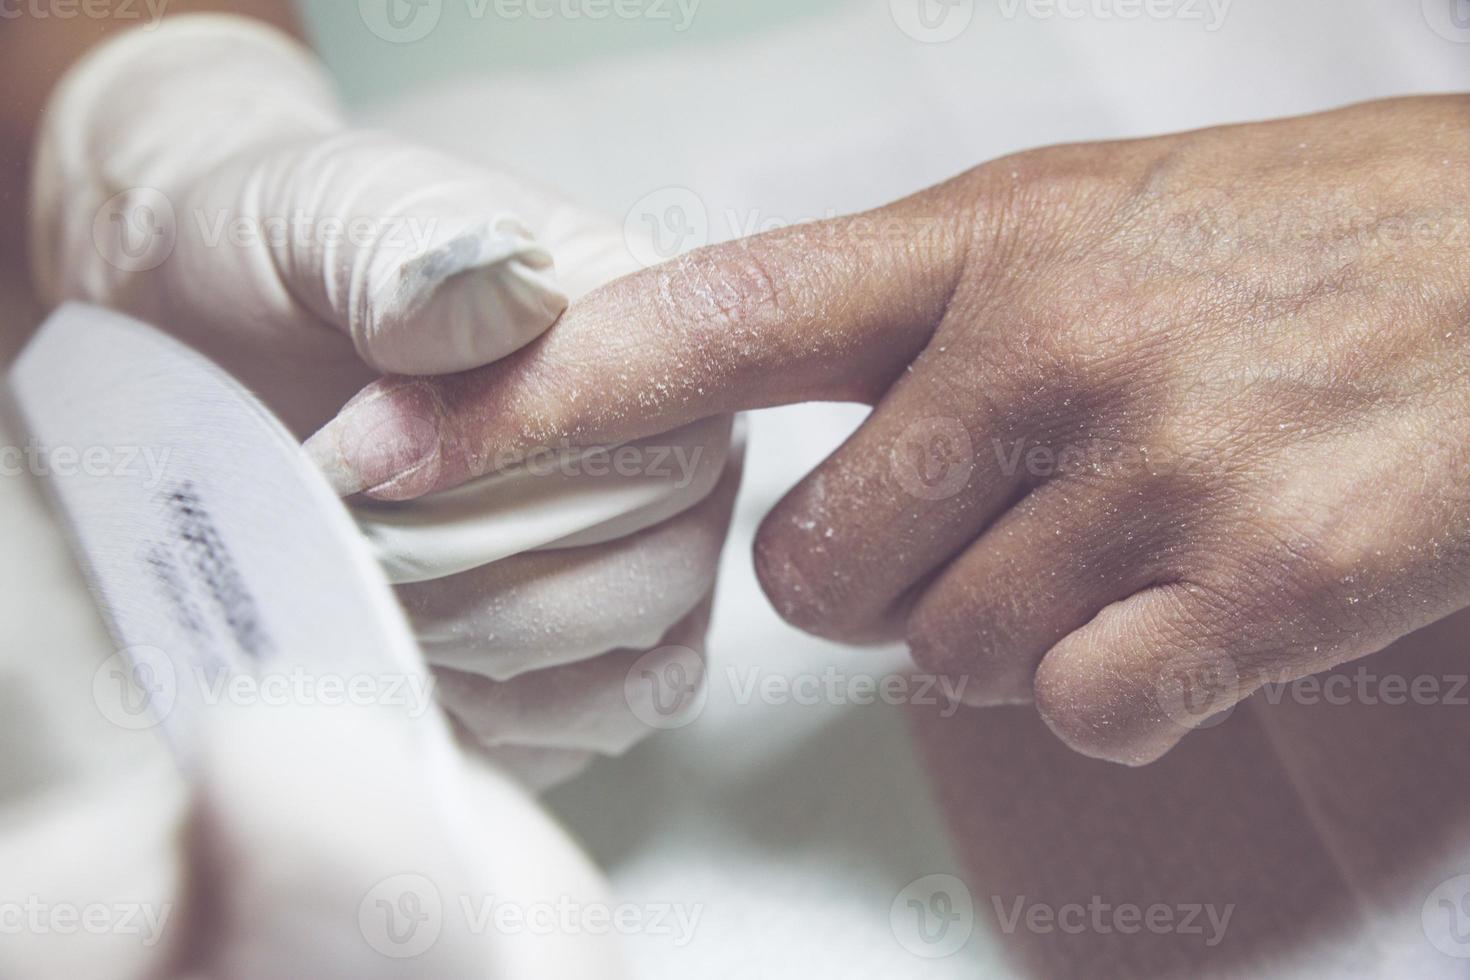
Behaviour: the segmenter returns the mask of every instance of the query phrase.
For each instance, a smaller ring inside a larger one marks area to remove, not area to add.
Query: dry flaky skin
[[[304,435],[337,413],[350,395],[386,370],[414,376],[472,369],[508,354],[552,326],[570,299],[637,267],[621,229],[545,189],[489,166],[347,125],[319,63],[298,44],[250,19],[217,16],[171,18],[151,30],[124,32],[95,48],[60,80],[40,134],[31,216],[37,288],[48,300],[82,299],[129,313],[183,338],[252,388],[293,431]],[[573,669],[581,662],[656,643],[708,595],[729,521],[738,464],[729,466],[724,492],[713,492],[730,456],[728,419],[644,448],[627,470],[558,447],[543,471],[500,457],[507,479],[473,488],[450,508],[422,500],[396,509],[393,536],[381,511],[363,516],[384,564],[403,581],[432,581],[433,599],[409,590],[433,662],[462,672],[496,678],[508,662],[545,674],[517,685],[557,692],[536,702],[548,715],[495,731],[495,747],[526,757],[563,746],[542,736],[577,719],[586,737],[576,750],[617,752],[656,729],[638,722],[611,667]],[[403,455],[401,414],[392,427],[340,430],[305,447],[340,493],[409,487],[435,469]],[[342,453],[365,448],[411,471],[380,482],[343,466]],[[491,696],[461,696],[452,708],[472,731]],[[661,562],[680,582],[649,600],[650,567]],[[496,560],[542,546],[556,552],[486,571]],[[556,761],[535,767],[540,780],[568,769]],[[433,390],[399,378],[399,396]],[[150,231],[139,259],[135,221]],[[642,528],[657,532],[597,548]],[[597,719],[578,718],[583,707],[606,713]],[[498,534],[517,521],[521,535]],[[370,412],[372,395],[353,406]]]
[[[757,571],[777,608],[794,624],[828,636],[858,638],[904,630],[921,666],[967,677],[967,697],[979,704],[1032,700],[1057,733],[1082,752],[1135,765],[1157,758],[1203,717],[1260,687],[1368,654],[1470,602],[1470,169],[1470,98],[1451,96],[1374,103],[1316,116],[1136,141],[1048,148],[996,161],[885,209],[715,247],[609,285],[577,305],[539,342],[485,370],[433,383],[432,465],[407,495],[462,481],[483,457],[556,441],[615,443],[720,412],[811,399],[853,399],[877,406],[866,426],[774,509],[756,542]],[[400,410],[392,393],[372,403],[384,425]],[[620,338],[618,351],[585,344],[588,335]]]

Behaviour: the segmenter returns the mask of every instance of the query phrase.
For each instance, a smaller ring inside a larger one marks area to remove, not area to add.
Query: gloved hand
[[[287,700],[222,697],[182,730],[182,702],[161,698],[159,717],[138,712],[149,696],[133,683],[154,676],[125,669],[39,480],[23,475],[0,480],[0,529],[17,559],[0,564],[0,619],[7,623],[7,642],[0,646],[0,977],[30,980],[251,980],[292,977],[380,980],[402,977],[622,977],[619,933],[611,925],[606,883],[574,843],[521,788],[489,766],[456,750],[440,717],[409,698],[337,699],[299,692]],[[368,631],[383,647],[364,656],[361,668],[421,691],[426,680],[387,616]],[[298,667],[321,681],[333,675],[334,653],[279,647],[256,679],[293,676]],[[0,411],[0,447],[26,445],[13,419]],[[480,914],[507,906],[523,913],[525,925]],[[355,566],[322,590],[354,589]],[[179,690],[195,675],[178,662]]]
[[[366,980],[419,977],[623,976],[618,933],[586,925],[614,908],[603,881],[591,863],[521,788],[488,766],[460,757],[446,771],[419,758],[402,728],[409,720],[378,708],[299,706],[236,708],[225,704],[211,717],[196,783],[181,778],[156,731],[135,732],[131,756],[124,771],[79,764],[84,773],[11,801],[0,792],[0,932],[0,976],[42,979],[84,976],[92,980],[205,977],[232,980],[293,976]],[[508,907],[523,916],[523,924],[491,917]]]
[[[51,99],[40,138],[33,196],[32,252],[38,293],[50,303],[76,297],[120,309],[174,332],[245,382],[301,437],[332,417],[361,386],[387,372],[417,377],[479,367],[530,344],[556,320],[571,298],[632,269],[621,231],[525,181],[382,134],[350,129],[315,58],[283,35],[246,19],[181,15],[149,31],[129,31],[98,47],[67,74]],[[402,505],[373,504],[360,511],[362,523],[395,583],[415,583],[406,595],[431,662],[454,669],[451,707],[469,731],[512,763],[534,758],[545,779],[570,771],[591,752],[619,752],[649,729],[599,670],[573,681],[567,667],[607,651],[653,647],[695,612],[713,584],[715,559],[728,521],[734,477],[713,493],[726,467],[730,422],[715,419],[633,447],[632,467],[595,467],[585,451],[549,446],[550,469],[527,459],[507,460],[492,476],[450,494]],[[557,691],[536,726],[508,728],[482,711],[491,694],[467,694],[458,682],[465,673],[500,682],[533,670],[552,671],[535,681]],[[350,433],[356,458],[366,445],[399,470],[403,443],[392,431]],[[309,447],[342,492],[395,489],[353,484],[337,462],[343,448],[336,439]],[[502,569],[490,563],[546,547],[556,548]],[[605,716],[590,726],[582,713],[594,701]],[[676,638],[697,650],[703,629]]]

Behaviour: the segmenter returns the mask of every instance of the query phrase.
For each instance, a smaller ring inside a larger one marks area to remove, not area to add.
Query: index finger
[[[873,212],[784,229],[754,238],[711,247],[610,283],[572,306],[546,335],[515,354],[479,370],[438,378],[385,378],[368,387],[306,445],[340,494],[366,492],[379,499],[404,500],[463,483],[549,445],[620,445],[715,415],[810,400],[874,401],[926,344],[944,313],[964,260],[960,220],[944,211],[946,197],[937,188]]]

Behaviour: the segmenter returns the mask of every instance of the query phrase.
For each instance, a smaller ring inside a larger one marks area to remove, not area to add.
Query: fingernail
[[[440,457],[439,419],[440,409],[431,389],[421,382],[394,380],[376,382],[347,404],[335,418],[306,441],[303,448],[327,478],[334,491],[343,497],[363,492],[386,499],[409,499],[429,491],[438,472]]]

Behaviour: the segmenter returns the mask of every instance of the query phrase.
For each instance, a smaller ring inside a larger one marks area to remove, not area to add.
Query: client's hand
[[[35,278],[45,300],[84,299],[121,309],[178,334],[248,384],[301,436],[333,417],[355,391],[386,372],[420,376],[472,369],[496,361],[542,334],[576,296],[635,268],[620,230],[539,188],[505,174],[382,134],[350,129],[314,56],[291,40],[254,21],[224,16],[178,16],[149,31],[128,31],[94,49],[62,79],[48,107],[39,141],[32,213]],[[411,506],[361,508],[358,518],[411,611],[430,661],[441,668],[441,693],[467,733],[540,784],[567,775],[596,752],[618,753],[651,729],[623,684],[624,661],[666,644],[697,668],[707,602],[733,499],[736,468],[725,474],[731,423],[713,419],[647,442],[639,459],[603,462],[565,451],[545,459],[506,461],[493,479]],[[391,456],[398,445],[387,432],[359,431],[316,452],[332,481],[349,494],[338,454],[370,446]],[[599,358],[603,341],[593,337],[583,357]]]
[[[610,285],[572,308],[553,332],[497,365],[412,391],[390,381],[333,424],[402,431],[417,466],[403,474],[352,458],[392,498],[433,491],[479,473],[488,457],[558,440],[616,444],[717,413],[802,400],[857,400],[877,406],[867,424],[770,514],[756,543],[757,570],[776,607],[796,625],[833,637],[864,638],[904,629],[920,665],[964,679],[966,699],[980,705],[1031,701],[1066,742],[1091,755],[1136,765],[1160,757],[1194,724],[1259,688],[1368,655],[1470,601],[1470,175],[1470,99],[1449,96],[1369,104],[1330,114],[1137,141],[1051,148],[999,160],[887,208],[710,249]],[[1204,705],[1190,702],[1191,679],[1217,683]],[[609,357],[586,357],[590,345],[612,342]]]

